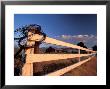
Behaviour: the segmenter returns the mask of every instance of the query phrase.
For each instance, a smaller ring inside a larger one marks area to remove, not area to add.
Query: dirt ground
[[[78,60],[76,57],[75,59],[71,59],[67,60],[68,59],[63,60],[53,61],[37,63],[34,63],[33,68],[34,72],[33,70],[34,74],[32,75],[37,76],[41,76],[47,74],[51,72],[54,72],[55,71],[63,68],[78,62]],[[93,58],[89,61],[74,69],[62,75],[63,76],[96,76],[97,74],[97,61],[95,56],[94,58]]]
[[[98,58],[94,57],[89,61],[74,69],[64,74],[63,76],[97,76],[97,59]]]

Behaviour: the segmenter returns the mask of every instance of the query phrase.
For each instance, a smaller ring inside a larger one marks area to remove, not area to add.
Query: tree
[[[87,48],[83,42],[79,42],[77,45],[84,48]],[[88,53],[84,50],[80,50],[80,53]]]
[[[41,30],[41,26],[36,24],[31,24],[23,26],[22,27],[15,30],[14,32],[15,36],[14,34],[14,39],[17,43],[19,47],[19,50],[15,53],[14,57],[18,57],[17,56],[22,50],[26,50],[24,49],[28,47],[29,48],[26,43],[27,43],[27,40],[28,36],[33,36],[31,35],[35,34],[43,35],[43,37],[40,41],[36,42],[38,41],[35,41],[35,45],[34,46],[30,46],[32,47],[36,50],[34,50],[35,54],[36,52],[38,48],[37,49],[38,46],[36,45],[38,45],[46,38],[46,34]],[[32,34],[30,35],[28,35],[28,32],[32,32]]]
[[[46,49],[46,53],[56,52],[55,51],[55,49],[50,46],[50,47]]]
[[[41,26],[36,24],[29,24],[31,25],[26,25],[21,27],[21,28],[16,29],[14,32],[14,40],[15,44],[19,45],[18,46],[17,48],[17,46],[14,48],[19,50],[15,50],[16,53],[14,55],[14,60],[15,58],[14,62],[15,60],[14,65],[14,74],[15,76],[19,76],[21,73],[21,66],[22,68],[24,61],[25,63],[25,54],[24,53],[25,49],[30,48],[34,48],[34,53],[37,53],[39,48],[39,45],[44,39],[45,41],[46,35],[41,29]],[[32,35],[35,34],[43,35],[42,39],[38,40],[40,41],[35,41],[35,44],[31,46],[29,45],[28,47],[27,43],[28,37],[34,36]],[[28,34],[29,31],[31,34]],[[19,63],[15,62],[18,61],[19,61]]]
[[[93,51],[97,51],[97,46],[95,45],[92,47]]]
[[[79,42],[77,45],[84,48],[87,48],[84,44],[83,42]]]

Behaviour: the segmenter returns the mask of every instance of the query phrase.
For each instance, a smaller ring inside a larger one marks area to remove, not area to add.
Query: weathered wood
[[[25,63],[22,69],[22,76],[33,76],[33,63]]]
[[[28,54],[33,54],[34,52],[34,48],[27,48],[29,49],[25,49],[26,59],[25,58],[26,62],[24,65],[22,69],[22,75],[25,76],[32,76],[33,74],[33,63],[27,63],[27,61],[30,59],[27,59]],[[36,42],[28,41],[27,40],[27,45],[30,46],[34,45],[35,43]],[[31,35],[33,33],[29,32],[28,31],[28,35]]]
[[[78,49],[78,54],[80,55],[80,49]],[[79,58],[79,63],[80,61],[80,57]]]
[[[89,59],[84,60],[70,66],[64,68],[56,71],[48,74],[44,76],[58,76],[62,75],[67,72],[83,64],[90,60],[91,60],[91,58],[87,58]]]
[[[35,54],[39,53],[39,47],[40,43],[39,42],[35,42],[34,47],[34,54]]]
[[[26,60],[27,58],[26,63],[41,62],[46,61],[58,60],[72,58],[79,57],[88,56],[92,54],[28,54],[26,58]]]
[[[43,41],[50,44],[52,44],[62,46],[74,48],[83,50],[88,51],[95,52],[95,51],[81,47],[76,45],[65,42],[58,40],[48,37],[45,37],[47,38]],[[31,41],[35,41],[43,37],[37,34],[34,34],[30,39]]]
[[[83,56],[88,56],[92,54],[80,54],[80,52],[79,50],[79,54],[35,54],[39,52],[39,45],[40,45],[37,41],[43,37],[37,34],[32,35],[32,37],[29,36],[33,33],[29,32],[28,33],[29,37],[28,38],[27,45],[29,46],[33,46],[34,44],[34,48],[30,48],[25,50],[26,52],[25,51],[26,57],[26,63],[25,63],[23,68],[22,69],[22,75],[25,76],[32,76],[33,74],[33,62],[40,62],[47,61],[58,60],[72,58],[79,57],[79,58]],[[88,49],[72,44],[61,41],[48,37],[45,37],[47,38],[43,41],[46,43],[52,44],[56,45],[63,46],[71,48],[75,48],[76,49],[88,51],[92,53],[96,53],[96,52],[89,49]],[[67,72],[72,69],[88,61],[89,60],[91,59],[86,59],[88,60],[81,61],[79,60],[80,62],[70,66],[57,71],[49,74],[47,74],[47,76],[51,75],[54,76],[61,75],[65,73],[66,72]]]

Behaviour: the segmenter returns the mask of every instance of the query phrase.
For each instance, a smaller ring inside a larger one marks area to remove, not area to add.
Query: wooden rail
[[[39,62],[48,61],[56,60],[60,60],[63,59],[61,60],[65,59],[78,57],[89,56],[92,54],[28,54],[27,58],[25,59],[27,59],[26,62],[27,63]]]
[[[47,38],[43,41],[46,43],[57,45],[62,46],[74,48],[83,50],[88,51],[95,52],[95,51],[81,47],[76,45],[65,42],[58,40],[48,37],[45,37]],[[32,36],[30,40],[32,41],[36,41],[40,38],[43,37],[37,34],[36,34]]]
[[[44,76],[58,76],[62,75],[67,72],[68,72],[73,69],[83,64],[91,59],[91,57],[87,59],[77,63],[69,66],[56,71],[48,74]]]

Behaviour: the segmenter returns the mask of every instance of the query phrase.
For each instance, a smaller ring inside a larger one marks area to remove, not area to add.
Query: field
[[[33,65],[33,76],[42,76],[52,72],[54,72],[61,69],[72,65],[79,62],[79,57],[75,57],[77,58],[69,58],[57,60],[46,61],[38,62],[34,62]],[[67,73],[66,73],[61,76],[96,76],[97,74],[97,61],[95,56],[94,58],[91,59],[93,60],[86,62],[88,63],[85,63],[78,67],[72,70]],[[15,72],[14,70],[15,76],[23,75],[22,74],[22,69],[24,65],[25,61],[24,63],[21,59],[22,59],[22,57],[20,54],[16,60],[15,58],[15,63],[14,68]],[[80,58],[80,61],[84,60],[90,57],[88,56],[84,56]],[[65,54],[69,54],[71,53],[67,53]],[[53,54],[55,53],[50,53]],[[60,54],[62,54],[61,52]],[[44,58],[45,60],[45,57]]]
[[[74,69],[70,71],[69,72],[64,74],[63,76],[97,76],[97,60],[95,56],[94,58],[93,58],[89,61]]]
[[[69,66],[78,62],[78,58],[73,58],[75,59],[67,59],[63,60],[51,61],[44,62],[34,63],[33,66],[33,73],[34,71],[33,75],[36,76],[41,76],[47,74],[51,72],[53,72],[59,69]],[[76,68],[69,72],[64,74],[63,76],[87,76],[92,75],[90,76],[94,75],[93,76],[97,75],[97,64],[96,57],[93,58],[89,61],[86,63],[82,65],[77,68]],[[80,59],[82,60],[81,61],[87,58],[88,57],[84,57]]]

